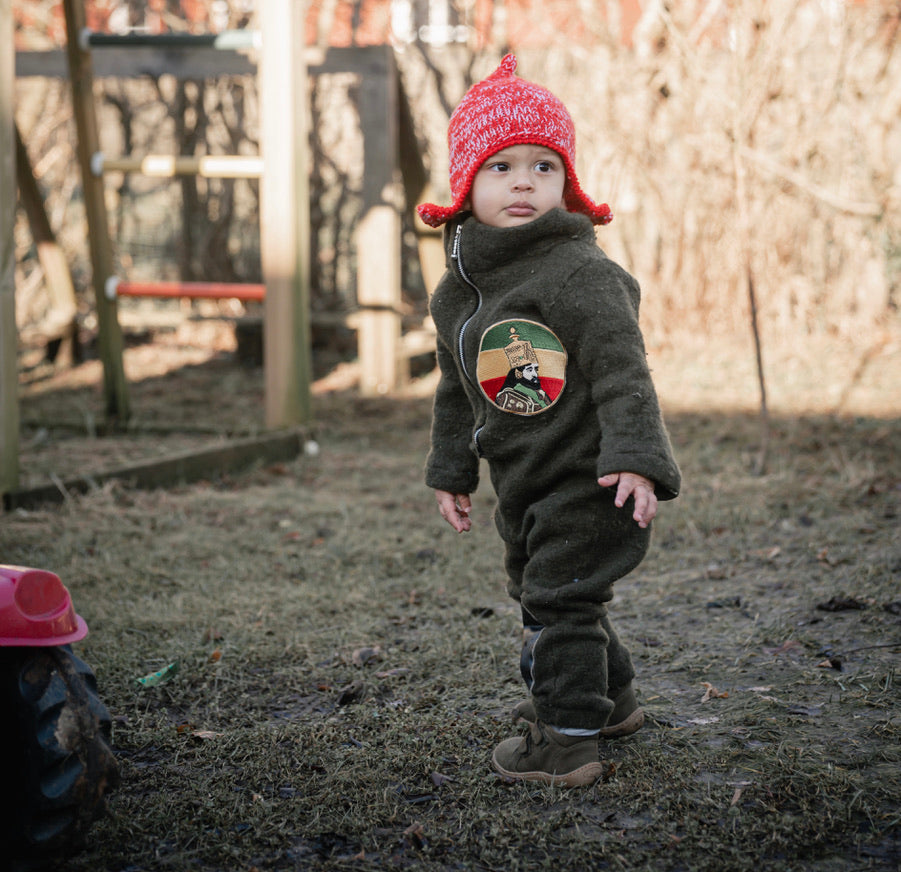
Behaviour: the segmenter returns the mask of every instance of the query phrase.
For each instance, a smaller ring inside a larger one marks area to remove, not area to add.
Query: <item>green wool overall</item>
[[[603,728],[613,706],[611,699],[633,679],[632,660],[611,627],[607,614],[613,583],[638,565],[648,550],[650,534],[632,519],[632,501],[617,509],[614,490],[601,488],[596,479],[609,473],[637,472],[654,482],[658,500],[673,499],[681,484],[651,379],[638,322],[639,290],[636,281],[599,250],[590,219],[556,208],[532,222],[512,228],[489,227],[466,215],[444,231],[449,266],[433,295],[430,308],[438,332],[437,353],[441,377],[435,396],[431,445],[426,470],[427,486],[459,494],[473,493],[478,485],[480,457],[486,459],[498,501],[494,519],[505,547],[509,594],[522,604],[525,623],[536,630],[529,647],[529,680],[537,715],[544,723],[571,728]]]

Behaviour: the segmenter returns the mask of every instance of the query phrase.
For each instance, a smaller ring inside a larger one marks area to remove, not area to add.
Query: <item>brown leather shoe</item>
[[[631,684],[629,684],[614,701],[614,708],[609,716],[607,724],[601,729],[599,735],[603,738],[614,738],[632,734],[642,727],[644,720],[644,714],[639,705]],[[527,723],[533,724],[538,719],[532,699],[526,699],[516,704],[510,713],[514,724]]]
[[[565,787],[588,786],[613,771],[613,765],[600,759],[597,736],[570,736],[562,734],[541,722],[529,723],[529,731],[525,736],[508,739],[498,744],[493,753],[492,759],[493,767],[502,775],[513,780],[534,781]]]

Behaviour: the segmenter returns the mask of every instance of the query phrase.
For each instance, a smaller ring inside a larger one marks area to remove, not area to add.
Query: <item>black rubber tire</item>
[[[33,872],[54,867],[83,846],[90,826],[105,809],[107,795],[118,783],[118,767],[109,743],[111,722],[109,712],[97,694],[96,679],[90,667],[73,654],[69,646],[45,648],[0,648],[0,769],[12,777],[2,779],[8,813],[0,815],[0,866],[15,872]]]

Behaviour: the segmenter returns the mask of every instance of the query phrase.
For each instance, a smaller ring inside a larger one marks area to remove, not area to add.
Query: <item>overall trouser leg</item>
[[[638,565],[648,549],[650,533],[632,521],[630,504],[620,510],[613,504],[613,494],[588,481],[589,486],[568,487],[530,505],[518,522],[498,504],[498,528],[506,543],[510,594],[522,604],[525,624],[534,628],[529,645],[528,672],[524,669],[538,717],[544,722],[563,727],[597,729],[604,726],[613,708],[613,699],[635,676],[630,656],[611,626],[606,607],[613,594],[613,583]]]
[[[608,639],[607,648],[607,696],[614,701],[626,687],[631,683],[635,676],[635,672],[630,653],[620,640],[610,621],[609,614],[601,617],[601,626]],[[534,646],[543,627],[534,616],[530,614],[523,607],[522,612],[523,636],[520,663],[521,674],[530,692],[533,684],[532,666]]]

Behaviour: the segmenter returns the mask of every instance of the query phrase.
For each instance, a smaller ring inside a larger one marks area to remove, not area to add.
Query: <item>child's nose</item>
[[[533,186],[531,175],[526,171],[521,171],[515,174],[514,179],[513,188],[518,191],[531,189]]]

